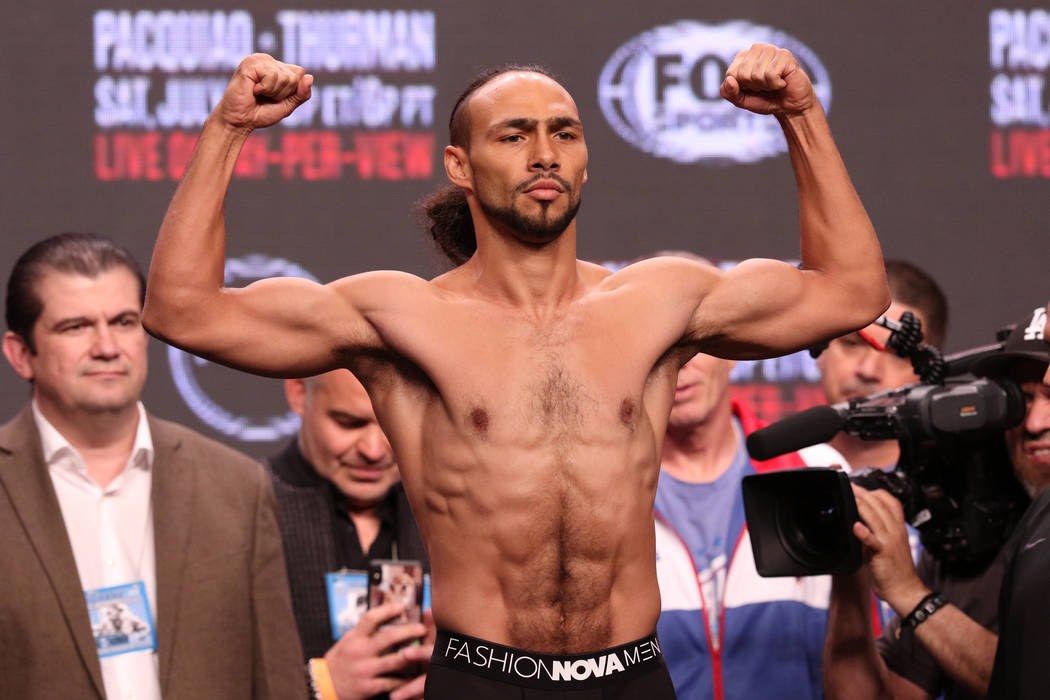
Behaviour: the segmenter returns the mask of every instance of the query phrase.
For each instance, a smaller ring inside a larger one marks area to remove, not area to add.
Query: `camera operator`
[[[1017,434],[1011,444],[1014,462],[1022,461],[1025,466],[1024,473],[1018,475],[1034,500],[1007,546],[1006,567],[999,604],[1000,636],[988,697],[1001,698],[1050,698],[1050,676],[1045,667],[1049,625],[1047,599],[1050,580],[1050,559],[1045,555],[1050,535],[1050,489],[1038,487],[1050,484],[1050,366],[1044,361],[1042,367],[1033,368],[1024,377],[1022,388],[1026,399],[1027,413],[1025,422],[1014,430]],[[1039,309],[1023,332],[1031,342],[1050,343],[1050,303],[1039,321]]]
[[[924,550],[917,571],[912,560],[901,504],[886,491],[868,491],[853,487],[861,522],[852,529],[865,546],[867,563],[857,574],[833,577],[828,634],[825,646],[825,690],[828,698],[932,698],[942,694],[947,700],[986,696],[997,644],[997,599],[1009,546],[1004,546],[990,564],[969,576],[949,571]],[[1022,384],[1028,398],[1024,422],[1005,434],[1015,475],[1032,497],[1050,485],[1050,458],[1038,449],[1038,439],[1046,440],[1050,430],[1044,390],[1037,390],[1050,362],[1050,350],[1041,336],[1030,332],[1034,324],[1045,324],[1045,313],[1041,307],[1017,325],[1008,338],[1003,351],[975,365],[975,374],[1010,377]],[[873,639],[868,609],[869,587],[898,613],[879,639]]]
[[[816,360],[821,373],[821,387],[828,404],[836,404],[882,391],[901,387],[919,381],[910,361],[891,352],[878,350],[862,337],[861,332],[856,332],[831,340]],[[892,303],[884,316],[896,320],[905,312],[912,312],[921,322],[926,342],[938,348],[943,345],[948,323],[948,304],[942,289],[926,272],[909,262],[893,259],[884,261]],[[831,450],[824,444],[799,450],[809,464],[836,464],[848,471],[855,467],[894,467],[900,455],[896,440],[869,441],[841,432],[830,441]],[[888,330],[872,324],[862,331],[877,342],[885,343],[890,334]]]

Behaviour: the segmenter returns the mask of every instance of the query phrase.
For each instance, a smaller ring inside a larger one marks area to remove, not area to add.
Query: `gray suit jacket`
[[[261,466],[242,454],[176,424],[149,417],[155,452],[152,487],[156,566],[156,618],[161,689],[165,700],[304,698],[305,686],[300,647],[293,617],[271,486]],[[28,407],[0,430],[0,627],[0,698],[104,698],[103,682],[84,597],[58,501],[46,467],[32,412]]]

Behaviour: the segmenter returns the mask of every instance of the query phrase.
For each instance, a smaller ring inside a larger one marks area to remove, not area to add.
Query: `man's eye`
[[[559,132],[555,137],[561,140],[572,140],[576,138],[575,134],[568,132]]]
[[[347,429],[358,429],[364,427],[368,424],[368,421],[356,417],[340,413],[336,414],[329,414],[329,416],[340,428]]]
[[[519,134],[514,134],[503,137],[501,140],[505,142],[511,143],[515,143],[520,142],[524,138]]]

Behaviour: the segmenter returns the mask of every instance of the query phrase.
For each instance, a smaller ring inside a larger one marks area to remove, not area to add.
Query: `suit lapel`
[[[16,513],[49,579],[79,652],[100,697],[104,697],[104,688],[97,651],[92,634],[86,603],[59,503],[44,460],[39,435],[28,405],[14,420],[0,430],[0,480],[8,493]]]
[[[167,425],[150,417],[150,425],[155,453],[153,472],[152,491],[156,568],[158,650],[161,688],[164,694],[168,691],[176,634],[176,624],[187,559],[194,502],[195,470],[180,451],[181,441]]]

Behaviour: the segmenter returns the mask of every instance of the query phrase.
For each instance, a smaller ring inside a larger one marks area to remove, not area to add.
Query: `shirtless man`
[[[163,222],[152,263],[144,321],[151,333],[192,353],[266,376],[307,376],[346,366],[362,380],[398,457],[402,478],[432,562],[434,618],[440,630],[425,697],[499,696],[500,688],[606,688],[606,697],[673,697],[653,633],[660,610],[655,564],[652,511],[659,456],[679,367],[699,351],[733,359],[781,355],[865,326],[887,308],[888,294],[876,234],[849,179],[807,76],[788,51],[757,44],[735,57],[722,86],[723,97],[743,109],[777,115],[787,138],[800,196],[803,269],[772,260],[749,261],[726,273],[690,260],[658,257],[612,273],[576,259],[576,212],[587,173],[587,151],[576,105],[563,87],[540,71],[500,70],[474,82],[453,113],[444,161],[448,177],[464,193],[478,248],[460,267],[429,281],[400,272],[369,272],[322,285],[294,278],[260,280],[242,289],[223,288],[224,198],[239,150],[251,130],[276,123],[309,98],[312,75],[258,54],[243,61],[203,130],[193,158]]]

